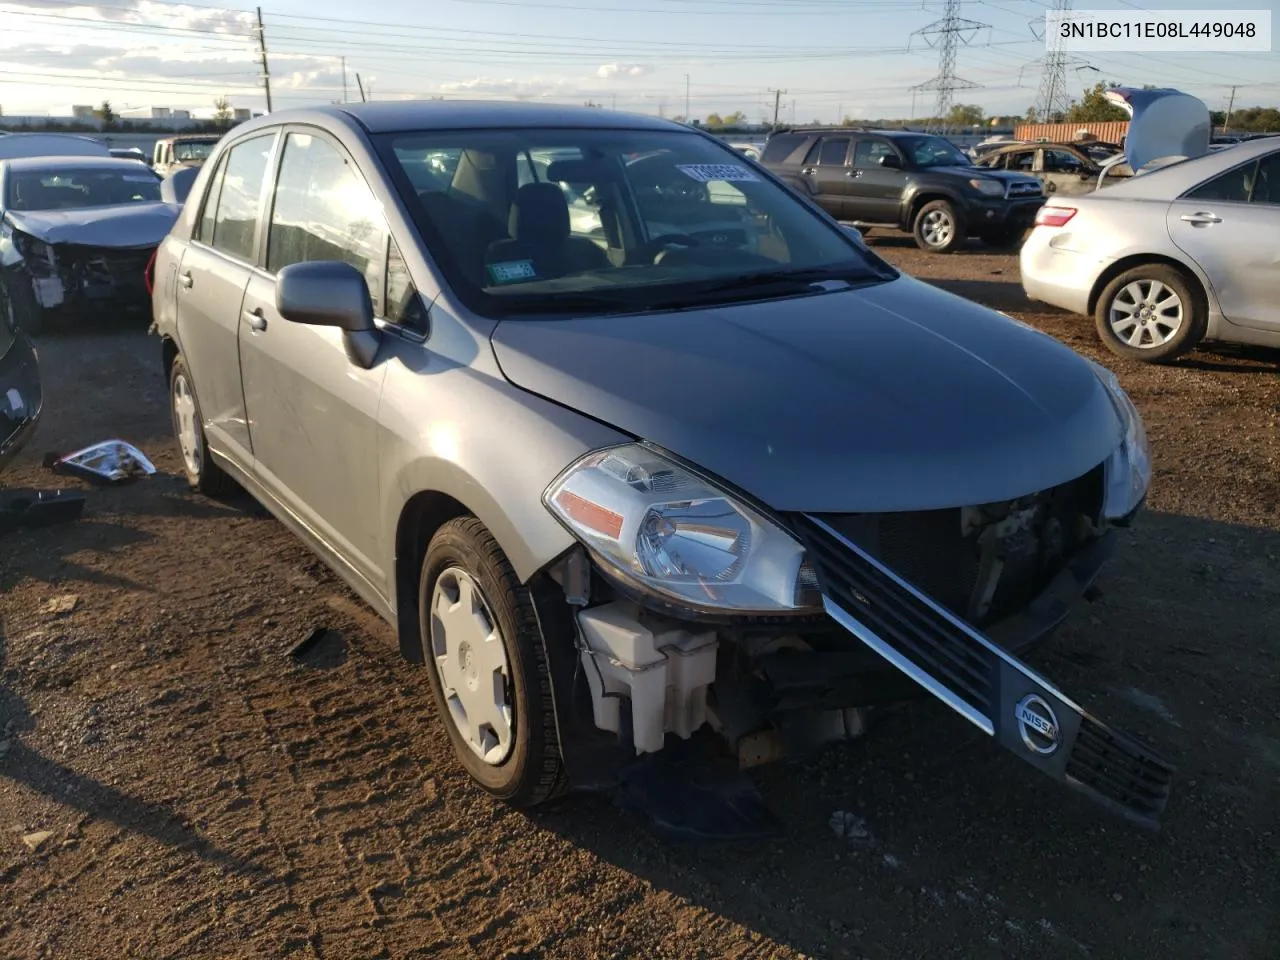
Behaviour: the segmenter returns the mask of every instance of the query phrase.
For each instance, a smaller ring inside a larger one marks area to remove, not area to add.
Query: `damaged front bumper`
[[[1154,829],[1168,800],[1172,767],[1129,736],[1107,727],[1015,656],[1049,635],[1088,592],[1114,547],[1114,531],[1101,529],[1078,545],[1039,589],[978,629],[831,525],[830,518],[802,515],[790,521],[815,570],[825,616],[742,620],[735,624],[671,618],[671,611],[649,612],[577,549],[534,587],[535,605],[547,648],[562,752],[570,783],[577,787],[642,795],[651,808],[658,780],[664,824],[695,817],[698,835],[749,836],[766,821],[761,805],[746,802],[747,788],[726,769],[718,782],[707,773],[714,750],[697,745],[712,739],[744,768],[863,734],[871,709],[931,694],[1029,764],[1139,825]],[[662,759],[688,766],[691,752],[699,755],[693,794],[674,791]]]
[[[117,248],[65,243],[51,244],[25,235],[15,235],[15,247],[22,257],[5,265],[5,283],[15,303],[19,324],[27,329],[39,330],[45,320],[68,315],[79,315],[90,309],[105,308],[122,311],[147,312],[150,302],[146,281],[146,270],[155,246]]]

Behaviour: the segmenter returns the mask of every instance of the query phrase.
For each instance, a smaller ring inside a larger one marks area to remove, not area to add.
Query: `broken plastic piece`
[[[46,457],[46,464],[55,474],[78,477],[102,485],[127,482],[142,476],[149,476],[156,473],[156,469],[149,459],[136,447],[119,439],[104,441],[67,455]]]
[[[87,499],[83,493],[61,490],[29,490],[22,489],[0,492],[0,534],[22,527],[35,528],[75,520],[82,514]]]

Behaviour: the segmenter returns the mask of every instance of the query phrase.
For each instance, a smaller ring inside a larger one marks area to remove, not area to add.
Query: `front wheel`
[[[435,702],[455,753],[471,777],[488,793],[515,806],[532,806],[551,798],[561,789],[562,765],[552,702],[550,674],[529,590],[521,584],[502,550],[485,527],[474,517],[461,517],[444,524],[430,540],[419,583],[419,621],[425,661]]]
[[[1207,323],[1206,311],[1201,298],[1183,273],[1166,264],[1153,263],[1135,267],[1114,278],[1101,292],[1095,310],[1096,329],[1104,345],[1116,355],[1153,363],[1170,361],[1193,349],[1204,336]]]
[[[918,212],[914,220],[913,233],[917,246],[924,250],[937,253],[951,253],[962,245],[965,238],[958,215],[953,205],[948,200],[936,200],[925,204]]]

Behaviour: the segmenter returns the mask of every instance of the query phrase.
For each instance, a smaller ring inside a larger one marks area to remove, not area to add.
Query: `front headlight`
[[[1120,444],[1107,460],[1105,467],[1105,488],[1103,515],[1108,520],[1124,519],[1134,512],[1146,496],[1151,480],[1150,445],[1139,413],[1113,373],[1102,365],[1089,361],[1108,392],[1122,424],[1122,436]]]
[[[1003,197],[1005,193],[1005,185],[1000,181],[987,178],[975,178],[968,181],[970,185],[976,190],[985,195],[995,197]]]
[[[813,613],[821,609],[813,569],[805,563],[803,547],[785,530],[720,487],[643,445],[627,444],[591,452],[572,465],[546,489],[542,502],[592,552],[596,560],[617,577],[668,602],[705,612],[753,614]]]

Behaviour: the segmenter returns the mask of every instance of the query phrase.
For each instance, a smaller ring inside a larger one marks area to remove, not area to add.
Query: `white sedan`
[[[1116,354],[1150,362],[1168,361],[1194,348],[1202,339],[1280,347],[1280,137],[1243,143],[1148,172],[1088,196],[1053,198],[1038,212],[1035,228],[1020,251],[1023,290],[1031,298],[1083,315],[1093,315],[1101,341]]]

